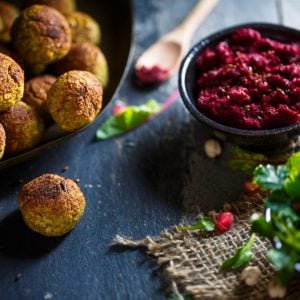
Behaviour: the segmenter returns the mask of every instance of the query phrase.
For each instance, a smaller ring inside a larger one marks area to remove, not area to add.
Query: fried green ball
[[[25,85],[23,101],[37,110],[37,111],[44,121],[48,121],[51,117],[48,111],[47,105],[46,100],[47,102],[47,95],[49,90],[56,79],[54,76],[45,74],[34,78],[26,82]]]
[[[19,102],[19,103],[12,107],[7,111],[0,113],[0,122],[3,126],[6,133],[6,145],[5,152],[8,156],[12,156],[26,151],[31,149],[39,143],[42,138],[44,130],[44,125],[40,117],[35,110],[22,101]]]
[[[23,187],[19,194],[18,201],[21,213],[24,221],[27,226],[34,231],[46,236],[60,236],[65,234],[75,227],[77,223],[81,218],[84,212],[85,206],[85,197],[76,183],[72,180],[52,174],[45,174],[32,180]]]
[[[99,24],[89,15],[85,13],[78,11],[74,12],[66,15],[66,18],[70,26],[72,35],[72,42],[76,44],[80,44],[85,43],[87,42],[92,43],[97,45],[100,44],[101,38],[101,30]]]
[[[22,69],[13,59],[8,56],[4,54],[0,53],[0,111],[4,111],[9,109],[21,100],[23,96],[24,90],[24,73]]]
[[[48,93],[48,99],[47,101],[48,109],[52,117],[55,121],[63,130],[72,132],[92,122],[101,110],[102,104],[102,98],[103,90],[100,82],[92,73],[84,71],[70,71],[60,76],[51,87]]]
[[[13,25],[11,33],[14,46],[24,59],[29,65],[45,65],[55,61],[65,56],[71,48],[71,32],[68,23],[63,15],[55,9],[51,7],[43,5],[34,5],[25,9],[16,20]]]
[[[88,43],[82,44],[73,44],[68,54],[61,60],[54,64],[55,70],[59,75],[72,70],[81,70],[90,72],[94,74],[102,83],[104,88],[106,88],[108,84],[109,78],[109,73],[107,61],[104,55],[100,49],[96,46],[92,44]]]
[[[13,5],[9,3],[4,1],[0,1],[0,17],[2,21],[2,30],[0,30],[0,41],[6,42],[10,41],[10,31],[13,24],[15,20],[18,16],[19,14],[19,10]]]
[[[2,159],[5,151],[6,143],[6,134],[4,129],[1,123],[0,124],[0,160]]]
[[[46,5],[52,7],[56,9],[62,13],[65,14],[73,12],[76,8],[76,1],[74,0],[27,0],[26,2],[27,6],[31,6],[37,4]]]

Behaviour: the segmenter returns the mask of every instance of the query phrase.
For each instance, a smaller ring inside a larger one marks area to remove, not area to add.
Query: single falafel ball
[[[109,79],[109,73],[107,61],[104,55],[100,49],[96,46],[92,44],[88,43],[82,44],[73,44],[68,54],[61,60],[54,64],[55,71],[60,75],[66,72],[73,70],[78,70],[87,71],[93,73],[102,83],[104,88],[107,87]]]
[[[72,42],[76,44],[80,44],[85,43],[87,42],[92,43],[97,45],[100,44],[101,38],[101,30],[99,24],[89,15],[85,13],[78,11],[65,15],[68,22],[71,29],[72,37]]]
[[[71,48],[71,32],[68,23],[63,15],[55,9],[51,7],[43,5],[34,5],[25,9],[16,20],[13,25],[11,33],[12,40],[17,50],[29,65],[44,65],[55,61],[65,56]]]
[[[23,219],[27,226],[34,231],[47,236],[60,236],[65,234],[75,227],[77,223],[81,218],[84,212],[85,206],[85,198],[79,187],[73,180],[65,178],[52,174],[44,174],[26,184],[20,192],[18,199],[19,205]]]
[[[5,131],[1,123],[0,124],[0,160],[2,159],[5,151],[6,141],[6,136]]]
[[[74,0],[27,0],[26,2],[26,6],[31,6],[37,4],[46,5],[52,7],[56,9],[62,13],[65,14],[73,12],[76,8],[76,1]]]
[[[0,33],[0,41],[6,42],[10,41],[10,31],[13,24],[15,20],[18,16],[19,14],[19,10],[13,5],[9,3],[4,1],[0,1],[0,17],[2,21],[2,29]]]
[[[37,110],[37,111],[44,121],[48,121],[51,117],[48,111],[47,105],[46,100],[47,102],[47,95],[49,90],[56,79],[54,76],[45,74],[34,78],[26,82],[25,85],[23,101]]]
[[[8,56],[4,54],[0,53],[0,107],[0,111],[4,111],[9,109],[14,105],[20,101],[23,96],[24,90],[24,73],[22,69],[13,59]]]
[[[0,122],[3,126],[6,133],[6,144],[5,153],[10,156],[18,154],[26,151],[32,149],[35,145],[39,143],[43,135],[44,129],[44,125],[40,117],[35,110],[25,103],[21,101],[7,111],[0,113]]]
[[[100,82],[92,73],[84,71],[70,71],[60,76],[51,87],[48,93],[48,99],[47,101],[48,109],[52,117],[61,128],[66,131],[74,131],[92,122],[100,111],[102,106],[102,98],[103,90]]]

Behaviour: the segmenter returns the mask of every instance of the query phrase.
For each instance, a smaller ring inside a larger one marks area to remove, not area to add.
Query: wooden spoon
[[[145,51],[138,59],[135,66],[136,76],[143,83],[150,84],[159,83],[171,77],[178,69],[181,61],[189,48],[192,35],[196,29],[217,4],[221,0],[200,0],[185,20],[177,27],[172,31],[162,37]]]

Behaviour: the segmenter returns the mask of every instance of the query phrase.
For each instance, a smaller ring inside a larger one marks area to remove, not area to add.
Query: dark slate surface
[[[212,134],[204,129],[191,118],[181,103],[177,103],[157,120],[127,135],[114,140],[98,143],[93,142],[95,131],[104,118],[99,120],[87,130],[70,140],[33,160],[1,173],[0,178],[0,299],[164,299],[162,289],[164,285],[156,275],[157,271],[151,261],[139,251],[129,251],[121,252],[108,246],[117,233],[140,239],[146,235],[156,235],[162,230],[178,223],[184,213],[182,208],[196,202],[199,209],[208,209],[218,206],[224,201],[229,201],[237,197],[240,191],[241,176],[228,170],[225,153],[221,159],[215,161],[207,160],[202,151],[203,141]],[[47,172],[60,174],[73,178],[80,178],[80,185],[87,198],[86,212],[82,220],[72,232],[63,238],[54,239],[44,238],[34,234],[25,227],[18,212],[16,198],[21,186],[19,179],[26,181]],[[286,3],[274,0],[256,1],[223,0],[194,36],[194,41],[221,28],[238,23],[252,21],[264,21],[277,22],[282,19],[288,25],[300,26],[293,9],[299,7],[297,0]],[[180,22],[197,1],[167,0],[135,0],[135,31],[136,41],[134,55],[136,57],[159,36],[168,31]],[[141,103],[151,98],[163,101],[176,87],[177,77],[156,89],[146,91],[138,88],[133,84],[130,71],[118,97],[130,103]],[[62,174],[61,169],[66,165],[71,168]],[[22,276],[19,281],[14,281],[19,272]]]

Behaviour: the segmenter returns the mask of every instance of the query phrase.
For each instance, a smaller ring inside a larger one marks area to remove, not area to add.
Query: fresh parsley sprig
[[[215,229],[215,223],[213,219],[209,217],[201,217],[196,223],[192,225],[182,226],[178,226],[177,229],[182,230],[202,230],[207,232],[214,231]]]
[[[249,239],[246,243],[246,244],[239,248],[237,250],[235,255],[225,260],[221,266],[221,271],[225,271],[229,270],[236,269],[243,267],[249,263],[252,259],[253,258],[253,254],[252,250],[255,239],[255,234],[253,233]]]
[[[269,194],[264,204],[266,213],[264,217],[255,218],[252,223],[252,231],[257,233],[262,236],[269,238],[273,243],[273,248],[267,252],[267,256],[276,269],[279,273],[279,278],[282,285],[286,286],[292,278],[294,274],[297,265],[300,261],[300,218],[299,211],[296,210],[297,204],[300,204],[300,151],[290,157],[286,164],[275,167],[271,165],[260,165],[255,169],[253,179],[255,183],[263,189],[267,190]]]

